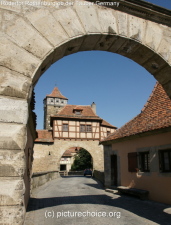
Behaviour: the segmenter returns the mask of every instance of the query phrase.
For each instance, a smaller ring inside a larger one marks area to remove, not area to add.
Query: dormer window
[[[83,110],[84,109],[79,108],[75,108],[74,110],[73,108],[73,113],[76,115],[81,115]]]
[[[76,116],[77,115],[81,115],[81,111],[75,111]]]

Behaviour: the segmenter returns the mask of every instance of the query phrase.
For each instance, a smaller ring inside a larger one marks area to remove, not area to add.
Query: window
[[[86,131],[88,132],[92,132],[92,126],[90,125],[86,125]]]
[[[109,131],[107,131],[107,136],[110,135],[111,132]]]
[[[86,128],[84,124],[83,126],[81,123],[80,128],[80,132],[86,132]]]
[[[133,153],[128,153],[128,171],[131,172],[137,172],[138,165],[137,160],[137,152],[131,152]]]
[[[62,127],[62,131],[69,131],[69,129],[68,124],[63,124]]]
[[[163,172],[171,172],[171,149],[167,150],[163,150],[159,151],[159,163],[160,171]]]
[[[76,108],[74,110],[73,108],[73,113],[76,115],[81,115],[83,110],[84,109]]]
[[[139,167],[140,171],[145,172],[149,172],[150,170],[149,163],[150,165],[150,156],[149,151],[147,152],[139,152]]]
[[[81,115],[81,111],[75,111],[76,116],[77,115]]]
[[[80,127],[80,132],[92,132],[92,126],[91,125],[87,125],[81,124]]]

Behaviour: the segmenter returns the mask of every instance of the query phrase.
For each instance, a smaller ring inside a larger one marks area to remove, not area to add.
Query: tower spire
[[[51,93],[51,94],[46,95],[45,99],[44,100],[44,129],[50,130],[52,129],[50,125],[50,116],[53,115],[57,114],[67,103],[68,102],[68,98],[67,98],[63,95],[61,93],[58,88],[58,87],[55,86]]]

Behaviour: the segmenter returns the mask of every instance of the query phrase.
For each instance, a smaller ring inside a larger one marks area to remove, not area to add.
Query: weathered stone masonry
[[[94,141],[88,140],[90,141],[81,141],[75,140],[77,141],[71,140],[59,140],[55,139],[54,144],[47,146],[47,144],[35,144],[34,149],[35,154],[34,156],[35,160],[33,166],[33,171],[36,172],[43,172],[48,170],[49,171],[60,170],[60,160],[62,156],[66,150],[72,147],[80,147],[86,149],[91,155],[94,160],[93,161],[93,168],[96,170],[100,171],[104,171],[103,145],[99,145],[99,141],[98,140]],[[50,156],[49,154],[50,151]]]
[[[15,5],[13,6],[0,4],[0,109],[0,163],[1,167],[0,176],[0,207],[1,223],[6,224],[22,224],[24,216],[24,193],[29,187],[24,184],[25,164],[24,150],[29,140],[27,139],[29,110],[29,106],[33,87],[39,78],[50,65],[59,59],[70,54],[80,51],[93,50],[101,50],[118,53],[127,57],[138,63],[148,70],[162,85],[169,96],[171,97],[171,25],[171,12],[151,5],[147,3],[143,5],[137,1],[131,0],[120,1],[119,7],[107,8],[98,5],[88,6],[82,6],[75,4],[72,6],[59,6],[61,7],[47,6]],[[15,159],[15,163],[7,157],[8,154]]]

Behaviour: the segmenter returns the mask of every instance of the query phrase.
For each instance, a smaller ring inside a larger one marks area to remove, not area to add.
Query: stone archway
[[[70,141],[56,140],[54,144],[54,149],[57,148],[58,148],[58,151],[56,155],[58,164],[59,166],[60,159],[66,150],[74,146],[86,149],[91,155],[93,160],[93,169],[99,171],[104,171],[104,164],[103,149],[101,145],[100,146],[98,141]]]
[[[54,7],[54,5],[45,6],[40,5],[34,6],[26,4],[20,5],[0,5],[1,10],[0,15],[0,28],[1,26],[0,41],[1,45],[0,50],[0,107],[1,111],[0,116],[0,155],[1,159],[0,182],[1,189],[0,193],[1,199],[0,204],[0,209],[4,224],[22,224],[24,213],[24,200],[23,195],[26,183],[24,180],[26,166],[24,150],[29,143],[33,144],[33,135],[31,135],[28,119],[32,120],[29,110],[32,90],[39,78],[50,65],[63,57],[80,51],[93,50],[101,50],[118,53],[127,57],[133,60],[148,70],[163,86],[169,96],[171,97],[171,29],[168,24],[171,18],[167,10],[163,11],[158,8],[154,8],[153,12],[149,10],[151,6],[147,3],[143,7],[137,2],[133,10],[129,8],[130,0],[121,3],[121,7],[116,7],[108,8],[94,4],[90,6],[81,5],[77,4]],[[124,12],[124,6],[130,13]]]
[[[86,149],[91,155],[93,159],[93,169],[97,171],[104,171],[104,160],[103,149],[102,145],[99,145],[99,141],[90,141],[92,140],[86,141],[79,141],[69,140],[71,141],[63,140],[59,140],[55,139],[53,144],[52,145],[44,144],[38,143],[40,144],[35,144],[34,150],[35,154],[35,160],[33,166],[33,172],[35,172],[55,171],[59,170],[60,164],[60,160],[62,156],[66,150],[71,148],[72,147],[78,147]],[[49,154],[50,151],[50,156]]]
[[[60,170],[58,171],[61,171],[61,167],[63,167],[62,171],[63,170],[64,170],[68,172],[72,172],[73,170],[73,168],[72,167],[75,160],[75,156],[78,154],[81,149],[85,150],[87,154],[91,157],[92,168],[93,170],[93,158],[89,151],[88,151],[84,148],[83,147],[79,147],[71,145],[69,146],[73,146],[66,149],[65,150],[60,159],[58,163],[60,167]],[[84,169],[86,169],[85,166]],[[81,175],[83,175],[82,173]],[[62,159],[64,160],[61,160]],[[79,160],[80,162],[80,159]]]

